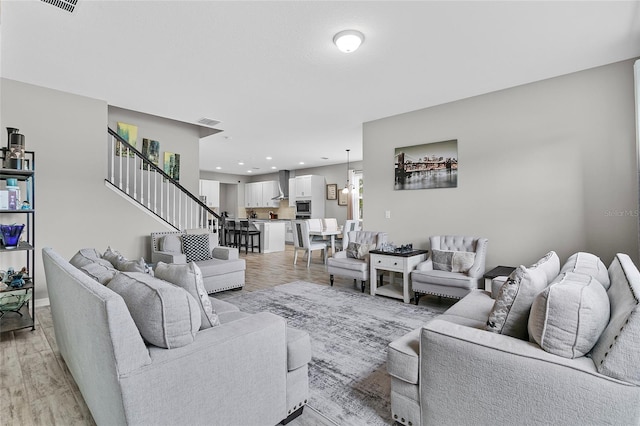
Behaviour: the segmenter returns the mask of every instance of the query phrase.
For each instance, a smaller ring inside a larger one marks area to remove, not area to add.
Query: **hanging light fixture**
[[[346,149],[347,155],[347,175],[346,184],[342,191],[342,193],[347,194],[349,193],[350,186],[349,183],[349,155],[350,149]]]

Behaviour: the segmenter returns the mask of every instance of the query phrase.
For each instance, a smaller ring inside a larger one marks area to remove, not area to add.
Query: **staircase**
[[[219,225],[223,225],[224,219],[213,211],[196,196],[192,194],[135,148],[123,139],[114,131],[108,128],[108,175],[105,181],[105,185],[124,196],[128,200],[160,221],[173,229],[182,231],[188,229],[205,228],[212,232],[216,233]]]

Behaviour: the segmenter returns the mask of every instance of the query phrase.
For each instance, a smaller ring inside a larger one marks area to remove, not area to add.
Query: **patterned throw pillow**
[[[184,252],[187,262],[191,262],[212,259],[209,243],[209,234],[186,234],[182,236]]]
[[[206,329],[220,324],[218,316],[214,310],[203,283],[202,273],[199,267],[193,262],[185,264],[167,264],[163,262],[158,262],[155,269],[155,277],[166,281],[183,288],[193,296],[200,306],[201,318],[201,324],[200,329]]]
[[[473,266],[475,259],[475,252],[455,251],[448,251],[433,249],[432,254],[433,270],[441,270],[451,272],[459,272],[466,273]]]
[[[107,260],[115,267],[116,267],[118,262],[122,259],[124,258],[119,251],[111,250],[110,245],[102,256],[102,258]]]
[[[520,265],[509,277],[500,289],[488,318],[485,330],[526,340],[528,336],[527,328],[530,310],[535,298],[547,285],[546,273],[540,268],[531,269]]]
[[[140,258],[139,260],[128,260],[122,256],[115,265],[116,269],[122,272],[139,272],[144,273],[149,272],[144,258]]]
[[[369,251],[375,249],[376,245],[374,244],[365,244],[350,242],[347,247],[346,252],[348,257],[357,259],[364,260],[368,259],[369,255]]]

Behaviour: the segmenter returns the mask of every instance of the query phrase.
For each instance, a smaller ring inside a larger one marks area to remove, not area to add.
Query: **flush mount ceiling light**
[[[358,49],[364,40],[364,35],[360,32],[356,30],[345,30],[336,34],[333,39],[334,44],[338,47],[339,50],[345,53],[350,53]]]

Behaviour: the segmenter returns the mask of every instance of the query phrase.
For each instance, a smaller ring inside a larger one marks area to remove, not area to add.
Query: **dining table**
[[[336,235],[341,235],[343,230],[335,229],[324,229],[322,230],[310,230],[309,233],[310,236],[315,236],[330,237],[331,250],[332,256],[335,252],[335,239]]]

